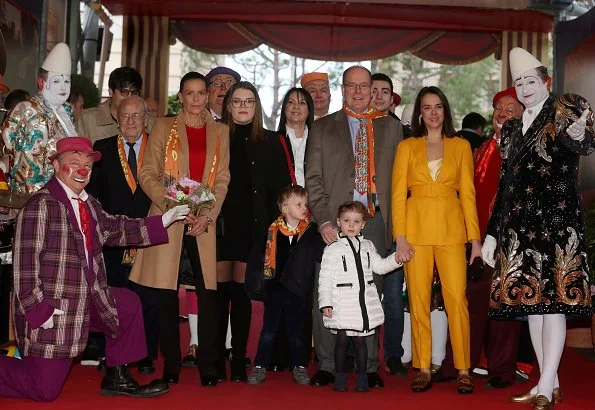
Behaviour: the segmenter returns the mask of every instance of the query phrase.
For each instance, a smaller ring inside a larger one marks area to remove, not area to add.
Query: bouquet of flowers
[[[165,199],[167,210],[178,205],[188,205],[191,213],[198,215],[202,209],[209,209],[213,207],[215,199],[215,195],[209,187],[191,179],[186,177],[184,177],[178,181],[166,186],[166,194]]]

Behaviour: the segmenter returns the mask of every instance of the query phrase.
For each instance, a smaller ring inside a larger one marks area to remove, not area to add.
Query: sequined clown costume
[[[488,226],[488,234],[497,238],[496,263],[490,298],[490,315],[509,317],[531,314],[545,314],[560,313],[568,315],[585,315],[591,313],[591,305],[584,228],[582,201],[578,186],[578,174],[579,156],[590,154],[595,148],[593,124],[593,113],[588,120],[585,138],[581,141],[572,140],[565,131],[589,106],[587,101],[580,96],[568,94],[557,98],[549,97],[545,102],[542,109],[526,133],[522,135],[522,121],[514,119],[508,121],[503,127],[501,145],[503,162],[498,191]]]
[[[35,192],[48,182],[53,175],[53,166],[47,159],[56,151],[56,144],[58,140],[68,136],[72,133],[68,128],[74,129],[72,122],[72,110],[69,104],[62,105],[69,118],[60,118],[55,110],[46,102],[40,93],[28,101],[22,102],[12,110],[2,132],[4,142],[9,151],[10,160],[9,181],[11,190],[26,193],[31,193]]]

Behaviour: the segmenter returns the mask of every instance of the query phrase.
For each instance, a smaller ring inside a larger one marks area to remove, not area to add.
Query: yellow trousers
[[[411,260],[405,264],[405,270],[410,308],[413,355],[413,363],[414,367],[425,369],[431,368],[431,346],[432,340],[430,320],[430,310],[434,262],[440,275],[442,293],[448,318],[449,329],[454,358],[454,364],[457,369],[470,369],[470,340],[469,317],[466,295],[466,271],[467,267],[465,245],[427,246],[410,244],[415,252]]]

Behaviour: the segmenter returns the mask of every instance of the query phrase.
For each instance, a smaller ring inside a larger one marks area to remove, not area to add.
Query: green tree
[[[187,46],[184,46],[181,51],[182,57],[182,68],[184,72],[196,71],[204,75],[206,75],[212,68],[224,65],[225,59],[225,55],[208,54],[193,49]]]
[[[181,104],[179,100],[178,99],[177,94],[172,95],[168,96],[168,106],[167,115],[176,115],[180,112],[181,108]]]
[[[309,72],[320,71],[329,72],[329,82],[334,85],[340,78],[342,71],[342,63],[338,63],[326,61],[314,61],[289,55],[268,46],[263,45],[251,51],[233,56],[234,61],[242,66],[249,73],[246,80],[252,82],[261,96],[266,95],[272,96],[272,104],[263,107],[263,116],[265,127],[269,129],[276,129],[277,120],[280,114],[283,98],[288,89],[294,86],[299,86],[302,76]],[[309,61],[308,68],[305,67]]]
[[[500,71],[500,63],[492,56],[478,62],[466,65],[443,65],[427,62],[409,52],[405,52],[395,56],[376,61],[377,71],[389,75],[401,88],[400,93],[403,104],[412,104],[421,88],[431,84],[436,85],[442,89],[449,101],[455,123],[455,129],[459,126],[462,119],[467,113],[475,111],[485,115],[493,95],[499,91]]]
[[[490,114],[485,111],[492,112],[488,108],[492,98],[499,90],[500,78],[500,63],[492,56],[478,62],[466,65],[454,66],[440,66],[440,73],[439,86],[449,100],[451,107],[453,117],[461,121],[464,116],[470,112],[479,112],[485,116]],[[455,122],[455,129],[460,123]]]

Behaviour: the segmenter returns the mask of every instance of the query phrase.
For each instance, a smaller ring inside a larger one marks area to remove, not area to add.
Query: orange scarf
[[[125,151],[124,144],[124,137],[120,135],[117,140],[117,145],[119,158],[122,168],[124,175],[128,185],[133,193],[136,192],[137,184],[134,178],[130,169]],[[137,169],[140,170],[142,163],[143,156],[147,141],[147,136],[146,132],[143,132],[141,145],[138,158],[138,164]]]
[[[375,139],[372,119],[383,117],[388,115],[371,108],[366,112],[361,114],[355,113],[345,105],[344,105],[343,109],[346,115],[361,120],[366,120],[366,129],[368,141],[367,156],[368,160],[367,167],[367,176],[368,188],[367,192],[368,204],[368,211],[371,216],[375,216],[376,196],[376,177],[374,153]]]
[[[308,219],[301,220],[296,228],[290,230],[285,221],[283,215],[280,215],[269,227],[267,235],[264,264],[264,276],[267,280],[275,277],[276,267],[277,233],[280,232],[287,237],[298,235],[297,239],[293,239],[299,241],[302,235],[310,225],[310,223]]]
[[[166,144],[164,168],[164,183],[166,187],[178,181],[179,177],[178,161],[179,153],[178,117],[176,117],[168,136]],[[220,139],[218,134],[217,136],[215,152],[207,180],[207,186],[211,188],[214,186],[218,165],[220,149]]]

